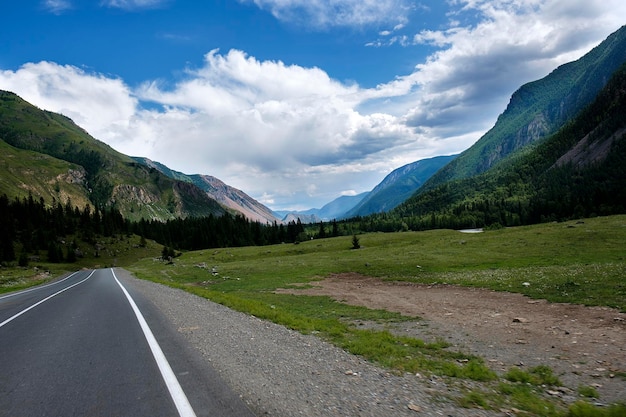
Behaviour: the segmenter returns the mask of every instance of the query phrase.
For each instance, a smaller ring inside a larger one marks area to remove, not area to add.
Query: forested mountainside
[[[420,160],[396,169],[388,175],[364,198],[354,207],[346,213],[343,217],[365,216],[374,213],[386,212],[391,210],[409,198],[433,175],[440,169],[454,159],[456,155],[450,156],[441,156]]]
[[[149,219],[165,220],[181,217],[195,216],[222,215],[226,211],[220,204],[194,185],[172,179],[131,159],[92,137],[68,118],[59,114],[38,109],[11,92],[0,91],[0,145],[5,152],[0,153],[2,176],[0,194],[21,198],[31,194],[38,200],[41,196],[49,205],[54,201],[64,205],[70,200],[72,204],[82,208],[87,204],[97,208],[113,207],[130,220]]]
[[[591,103],[613,74],[626,60],[626,25],[578,60],[561,66],[544,78],[524,85],[513,94],[507,108],[499,117],[495,125],[475,144],[429,179],[420,191],[432,189],[450,180],[466,178],[484,172],[509,155],[556,132],[584,108]]]
[[[393,211],[391,216],[404,219],[411,228],[451,227],[458,228],[498,225],[510,226],[556,220],[622,213],[626,212],[626,98],[626,64],[623,64],[613,75],[591,104],[569,121],[560,130],[524,152],[510,156],[499,165],[481,174],[468,178],[450,181],[416,195]]]

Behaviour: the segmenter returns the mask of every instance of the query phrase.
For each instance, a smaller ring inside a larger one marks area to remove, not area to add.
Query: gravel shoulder
[[[126,282],[150,300],[219,374],[222,379],[236,392],[256,415],[281,416],[377,416],[452,416],[463,417],[500,416],[505,414],[479,410],[470,410],[457,407],[451,398],[459,395],[460,388],[438,378],[424,378],[414,375],[399,376],[377,367],[358,357],[347,353],[311,335],[304,335],[281,326],[233,310],[186,292],[135,278],[120,269]]]
[[[472,383],[410,375],[395,375],[310,335],[304,335],[267,321],[231,310],[223,306],[180,290],[133,278],[127,273],[129,283],[154,303],[183,336],[239,395],[256,415],[287,416],[417,416],[502,416],[511,414],[458,407],[454,401]],[[573,393],[579,385],[593,385],[601,394],[601,402],[626,401],[626,382],[615,374],[626,371],[626,315],[610,309],[554,304],[529,299],[521,295],[455,287],[429,287],[400,283],[387,283],[371,278],[351,274],[333,276],[316,283],[315,288],[288,290],[300,294],[328,295],[342,302],[393,311],[412,316],[420,316],[421,320],[400,323],[387,330],[428,340],[442,338],[453,344],[456,350],[468,351],[482,357],[498,372],[516,365],[527,367],[542,364],[551,366]],[[355,323],[361,326],[373,326],[373,323]]]

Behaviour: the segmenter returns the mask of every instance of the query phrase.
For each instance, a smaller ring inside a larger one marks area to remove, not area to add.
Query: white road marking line
[[[45,288],[52,285],[58,284],[70,278],[74,275],[78,273],[78,270],[67,277],[61,280],[46,284],[47,285],[36,286],[32,288],[21,291],[20,291],[2,296],[0,296],[0,300],[14,296],[26,293],[40,289]]]
[[[84,279],[53,294],[47,297],[27,308],[18,313],[6,320],[0,323],[0,327],[1,327],[30,310],[50,299],[86,281],[94,274],[95,270],[94,270]]]
[[[180,417],[197,417],[187,398],[164,354],[141,312],[128,292],[118,279],[112,268],[111,270],[114,278],[127,298],[136,316],[145,336],[160,371],[178,411]]]

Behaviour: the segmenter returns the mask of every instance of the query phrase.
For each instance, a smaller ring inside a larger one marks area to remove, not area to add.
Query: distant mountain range
[[[346,212],[350,210],[370,193],[366,192],[353,196],[341,196],[323,206],[321,209],[314,208],[301,211],[275,211],[283,220],[286,223],[299,220],[303,223],[316,223],[322,221],[327,221],[335,219],[340,219],[344,217]]]
[[[179,218],[238,214],[262,223],[299,221],[307,223],[386,213],[392,218],[404,218],[403,223],[412,228],[498,223],[505,224],[525,223],[566,216],[569,211],[589,215],[626,211],[624,174],[626,117],[626,68],[626,27],[623,27],[579,60],[559,67],[543,79],[524,85],[513,94],[509,104],[492,129],[471,147],[459,155],[443,156],[418,161],[396,169],[371,191],[354,196],[342,196],[322,207],[299,212],[274,212],[246,194],[209,175],[183,174],[146,158],[126,156],[95,139],[65,116],[38,109],[11,92],[0,91],[0,193],[12,198],[41,197],[50,204],[70,204],[78,206],[115,207],[129,220],[149,219],[164,220]]]
[[[455,158],[454,155],[436,157],[422,160],[405,165],[391,172],[371,191],[352,196],[342,196],[325,205],[320,209],[312,209],[301,211],[280,211],[275,213],[282,215],[283,222],[299,220],[304,223],[313,223],[322,221],[337,220],[389,211],[397,206],[413,195],[423,183],[442,167]]]
[[[451,156],[441,156],[422,160],[408,164],[393,171],[358,203],[341,217],[348,218],[358,216],[365,216],[370,214],[390,211],[409,198],[433,175],[440,169],[446,165],[456,157],[456,154]]]

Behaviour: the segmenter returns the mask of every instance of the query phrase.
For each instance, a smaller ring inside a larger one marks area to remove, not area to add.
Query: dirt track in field
[[[307,295],[325,295],[343,303],[397,312],[409,316],[418,316],[420,320],[384,326],[392,332],[427,340],[441,338],[453,344],[453,348],[480,356],[496,371],[503,372],[514,366],[525,368],[540,365],[549,365],[566,386],[575,392],[579,386],[594,386],[600,394],[600,402],[626,402],[626,315],[614,309],[567,304],[549,303],[544,300],[534,300],[519,294],[453,286],[431,286],[401,282],[388,282],[356,274],[341,274],[311,283],[315,288],[281,290],[277,292]],[[380,326],[373,323],[355,323],[365,327]]]

